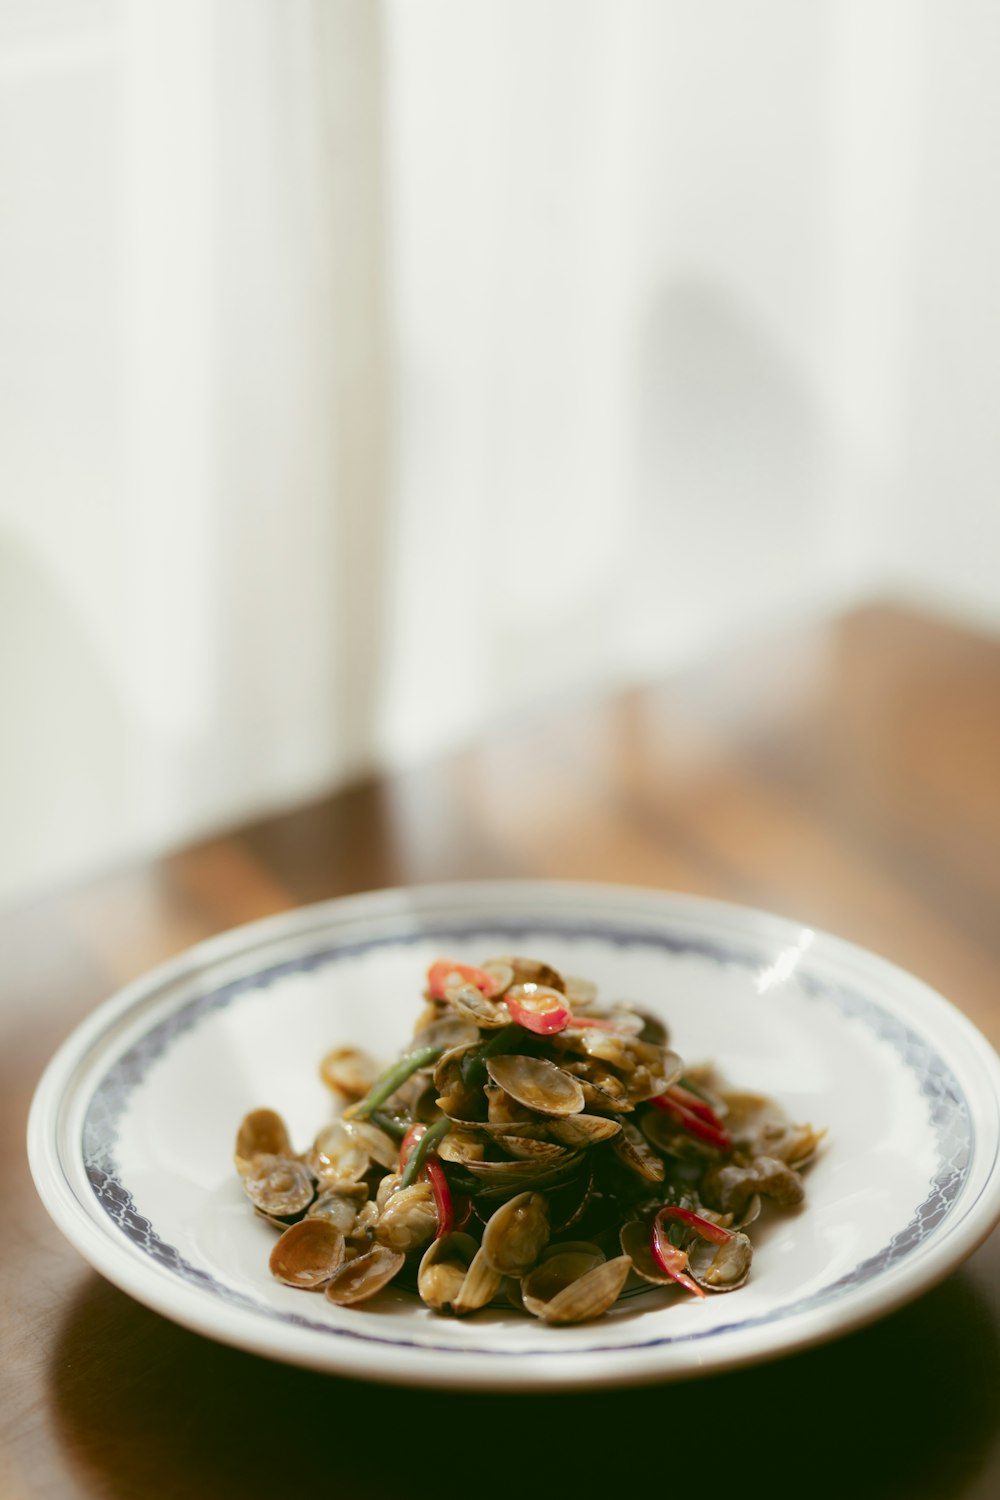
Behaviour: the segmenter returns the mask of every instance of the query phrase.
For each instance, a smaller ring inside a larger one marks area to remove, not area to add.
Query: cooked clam
[[[633,1271],[643,1280],[655,1285],[676,1286],[677,1282],[665,1272],[653,1256],[650,1241],[650,1224],[643,1220],[633,1219],[622,1225],[620,1232],[620,1242],[623,1252],[630,1257]]]
[[[386,1132],[367,1120],[350,1120],[344,1122],[349,1138],[367,1152],[372,1163],[376,1163],[386,1170],[393,1170],[398,1162],[398,1143]]]
[[[390,1195],[382,1208],[375,1230],[375,1238],[378,1243],[405,1254],[423,1248],[434,1235],[437,1227],[437,1214],[431,1185],[426,1182],[419,1182],[405,1188],[399,1187]]]
[[[483,1093],[487,1101],[487,1122],[492,1127],[501,1127],[499,1132],[494,1129],[491,1133],[502,1133],[510,1125],[521,1122],[528,1122],[537,1119],[537,1114],[517,1100],[494,1082],[490,1081],[483,1086]]]
[[[418,1273],[418,1291],[425,1304],[439,1311],[452,1312],[468,1273],[469,1267],[479,1248],[478,1244],[472,1236],[462,1233],[452,1233],[433,1241],[422,1257]]]
[[[452,1233],[434,1241],[422,1257],[418,1274],[418,1290],[426,1304],[438,1310],[461,1316],[478,1310],[491,1301],[499,1289],[503,1278],[487,1261],[480,1246],[472,1236],[462,1233]]]
[[[481,967],[483,972],[489,977],[493,985],[492,998],[496,999],[502,997],[515,981],[515,971],[511,964],[503,959],[490,959],[483,963]]]
[[[482,1137],[470,1130],[453,1127],[438,1144],[438,1154],[442,1160],[458,1165],[471,1161],[480,1162],[485,1158],[486,1146]]]
[[[269,1263],[272,1274],[288,1286],[311,1289],[319,1288],[332,1278],[345,1259],[345,1236],[338,1227],[327,1219],[308,1217],[287,1228],[273,1247]]]
[[[521,1289],[524,1308],[548,1323],[565,1324],[588,1321],[605,1313],[620,1295],[631,1268],[631,1259],[624,1254],[611,1261],[602,1261],[595,1265],[589,1264],[590,1258],[577,1252],[569,1252],[544,1262],[523,1279]]]
[[[472,1081],[470,1065],[478,1059],[478,1050],[468,1044],[460,1044],[440,1055],[434,1070],[433,1081],[439,1095],[436,1102],[439,1108],[454,1120],[467,1121],[486,1116],[487,1106],[481,1083]]]
[[[746,1092],[722,1091],[721,1098],[725,1112],[726,1125],[737,1149],[755,1157],[775,1158],[796,1170],[812,1160],[825,1132],[814,1130],[811,1125],[793,1123],[777,1102],[765,1096]]]
[[[448,1000],[459,1016],[481,1028],[492,1030],[511,1024],[511,1017],[506,1005],[502,1000],[493,1000],[485,995],[473,985],[465,984],[448,992]]]
[[[374,1200],[368,1200],[358,1210],[353,1226],[347,1237],[348,1249],[368,1249],[374,1237],[374,1231],[379,1219],[379,1208]]]
[[[488,1265],[500,1275],[516,1277],[524,1274],[535,1262],[549,1237],[550,1227],[546,1198],[539,1192],[523,1192],[499,1207],[491,1216],[483,1232],[482,1249]]]
[[[368,1196],[367,1184],[359,1183],[344,1183],[341,1187],[321,1191],[307,1210],[307,1219],[325,1219],[332,1224],[346,1237],[352,1233],[360,1210]]]
[[[243,1178],[244,1190],[252,1203],[264,1214],[273,1218],[283,1219],[302,1213],[316,1196],[314,1178],[305,1164],[295,1158],[274,1154],[259,1154],[253,1160],[252,1166]]]
[[[342,1181],[359,1181],[371,1167],[371,1156],[366,1142],[355,1136],[348,1123],[337,1120],[328,1124],[320,1131],[306,1156],[306,1162],[320,1180],[330,1184]]]
[[[703,1290],[715,1292],[727,1292],[735,1290],[744,1284],[749,1274],[752,1257],[752,1244],[743,1232],[732,1232],[729,1238],[720,1245],[695,1240],[688,1248],[688,1272]]]
[[[376,1243],[369,1251],[345,1263],[325,1285],[325,1295],[330,1301],[342,1306],[353,1305],[372,1297],[385,1287],[402,1268],[405,1263],[405,1254],[385,1245]]]
[[[586,1013],[596,1005],[598,997],[598,987],[592,980],[577,976],[566,976],[564,982],[564,993],[571,1012],[575,1015],[581,1015]]]
[[[586,1106],[591,1109],[609,1114],[618,1114],[632,1112],[635,1106],[629,1097],[628,1089],[622,1079],[594,1060],[570,1061],[563,1059],[561,1065],[565,1071],[578,1078],[583,1089]]]
[[[800,1174],[778,1159],[761,1156],[747,1164],[725,1163],[708,1169],[702,1183],[702,1190],[708,1202],[725,1212],[742,1215],[755,1195],[767,1197],[783,1208],[795,1207],[803,1201],[805,1189]]]
[[[475,1022],[464,1019],[458,1015],[446,1013],[440,1016],[436,1015],[415,1033],[415,1039],[422,1046],[429,1046],[439,1048],[444,1052],[459,1048],[468,1047],[479,1043],[479,1030]]]
[[[342,1098],[349,1100],[362,1099],[378,1075],[379,1069],[373,1060],[365,1053],[356,1048],[342,1047],[331,1050],[322,1060],[320,1066],[320,1076],[329,1089]]]
[[[517,1054],[502,1054],[486,1059],[486,1068],[493,1082],[527,1108],[548,1115],[569,1115],[582,1112],[585,1104],[583,1090],[578,1080],[548,1059],[534,1056]]]
[[[251,1171],[255,1157],[262,1156],[292,1157],[294,1153],[287,1128],[281,1116],[273,1110],[262,1108],[253,1111],[246,1115],[240,1125],[236,1141],[234,1157],[238,1171],[243,1175]]]

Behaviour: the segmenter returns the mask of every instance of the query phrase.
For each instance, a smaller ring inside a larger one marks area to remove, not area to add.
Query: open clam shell
[[[585,1101],[580,1081],[547,1059],[523,1054],[502,1054],[486,1059],[486,1068],[493,1082],[527,1108],[542,1114],[560,1116],[576,1114],[584,1110]]]
[[[524,1308],[547,1323],[566,1324],[588,1321],[604,1314],[617,1299],[623,1288],[632,1264],[628,1255],[624,1254],[610,1261],[602,1260],[595,1265],[589,1255],[571,1251],[551,1258],[533,1269],[522,1281],[521,1291]]]
[[[483,1029],[495,1030],[510,1024],[511,1020],[510,1012],[503,1001],[489,998],[473,985],[465,984],[448,991],[447,999],[459,1017]]]
[[[422,1257],[418,1273],[418,1290],[423,1301],[436,1310],[461,1316],[483,1307],[494,1297],[503,1279],[487,1262],[474,1238],[466,1233],[454,1232],[433,1242]]]
[[[243,1187],[250,1201],[267,1217],[284,1219],[304,1212],[315,1196],[315,1182],[312,1174],[304,1163],[293,1157],[263,1154],[254,1157],[250,1170],[243,1176]]]
[[[463,1048],[477,1044],[479,1040],[479,1030],[477,1024],[458,1015],[445,1013],[430,1020],[415,1033],[414,1039],[421,1047],[429,1046],[448,1051],[458,1048]]]
[[[733,1291],[744,1285],[750,1273],[753,1251],[749,1238],[741,1232],[733,1232],[725,1243],[718,1245],[698,1239],[688,1246],[688,1272],[698,1285],[707,1292],[720,1293]]]
[[[330,1184],[339,1181],[359,1181],[371,1167],[371,1156],[367,1144],[348,1129],[348,1122],[337,1120],[328,1123],[320,1130],[304,1159],[316,1176]]]
[[[637,1219],[628,1220],[622,1227],[619,1236],[621,1247],[624,1253],[630,1257],[634,1273],[649,1284],[677,1287],[677,1282],[667,1274],[653,1257],[650,1241],[650,1226],[648,1222]]]
[[[307,1219],[323,1219],[335,1226],[345,1237],[353,1232],[359,1211],[367,1197],[368,1189],[365,1183],[351,1183],[321,1191],[307,1210]]]
[[[325,1055],[320,1064],[320,1076],[327,1087],[339,1097],[349,1101],[363,1098],[377,1077],[379,1070],[377,1065],[367,1053],[352,1047],[339,1047],[333,1049]]]
[[[272,1275],[288,1286],[307,1289],[318,1289],[330,1280],[344,1262],[346,1249],[344,1233],[328,1219],[307,1217],[285,1230],[272,1249],[269,1264]]]
[[[421,1299],[428,1306],[438,1311],[452,1312],[472,1261],[479,1248],[472,1236],[458,1231],[434,1240],[424,1253],[418,1270],[417,1285]]]
[[[237,1135],[234,1154],[235,1165],[242,1176],[252,1171],[255,1158],[262,1155],[282,1157],[294,1157],[294,1152],[287,1127],[281,1115],[270,1109],[262,1108],[249,1112],[241,1122]]]
[[[551,1235],[546,1198],[539,1192],[524,1192],[502,1204],[491,1216],[483,1232],[481,1248],[487,1264],[501,1276],[521,1276],[532,1267]]]
[[[353,1305],[374,1296],[387,1285],[402,1268],[406,1259],[404,1253],[376,1242],[369,1251],[343,1264],[325,1285],[325,1295],[331,1301],[341,1306]]]

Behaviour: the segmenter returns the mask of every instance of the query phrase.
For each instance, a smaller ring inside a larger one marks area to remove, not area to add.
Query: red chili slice
[[[678,1082],[672,1085],[668,1091],[671,1097],[692,1113],[699,1116],[718,1130],[724,1131],[725,1127],[722,1120],[706,1101]]]
[[[509,991],[504,998],[512,1020],[534,1034],[549,1035],[562,1031],[570,1023],[571,1017],[564,996],[559,992],[546,986],[526,984]]]
[[[656,1107],[671,1116],[685,1131],[724,1152],[728,1152],[732,1147],[732,1139],[723,1128],[714,1126],[673,1097],[673,1089],[648,1101]]]
[[[668,1210],[660,1209],[653,1221],[650,1242],[651,1255],[664,1273],[699,1297],[705,1297],[705,1292],[685,1271],[688,1261],[687,1254],[671,1242],[663,1219]]]
[[[475,967],[445,960],[438,960],[430,966],[427,977],[430,996],[436,999],[446,999],[447,990],[463,983],[471,984],[488,998],[496,994],[497,982],[489,974]]]
[[[450,1189],[445,1172],[439,1161],[428,1155],[423,1170],[430,1182],[437,1212],[437,1227],[435,1238],[441,1238],[452,1230],[454,1218],[454,1207]]]
[[[669,1205],[661,1209],[657,1216],[658,1220],[665,1222],[669,1220],[686,1224],[697,1232],[701,1238],[718,1244],[722,1244],[733,1238],[733,1231],[714,1223],[690,1210],[677,1206]]]

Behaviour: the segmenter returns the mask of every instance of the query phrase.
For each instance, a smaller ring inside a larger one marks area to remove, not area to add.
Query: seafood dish
[[[671,1046],[664,1021],[629,1000],[603,1003],[593,982],[563,976],[542,960],[512,956],[472,965],[441,959],[429,966],[414,1032],[393,1064],[382,1070],[356,1047],[337,1047],[323,1058],[319,1069],[339,1108],[305,1151],[295,1152],[284,1119],[270,1108],[254,1109],[238,1126],[235,1165],[250,1205],[279,1232],[268,1261],[272,1275],[287,1286],[318,1292],[340,1307],[362,1303],[395,1281],[438,1313],[462,1316],[497,1305],[558,1325],[596,1319],[633,1289],[659,1287],[698,1298],[737,1290],[750,1275],[753,1250],[749,1229],[763,1210],[795,1210],[805,1201],[803,1170],[817,1153],[824,1131],[791,1121],[776,1100],[729,1086],[708,1062],[686,1065]]]

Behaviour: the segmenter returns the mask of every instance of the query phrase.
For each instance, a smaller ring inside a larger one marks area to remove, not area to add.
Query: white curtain
[[[635,0],[49,0],[0,0],[0,790],[0,899],[302,799],[377,765],[405,764],[537,704],[666,671],[737,632],[817,614],[881,587],[1000,624],[997,430],[989,409],[1000,319],[995,273],[1000,217],[988,194],[1000,123],[991,70],[1000,18],[987,4],[771,0],[693,5]]]

